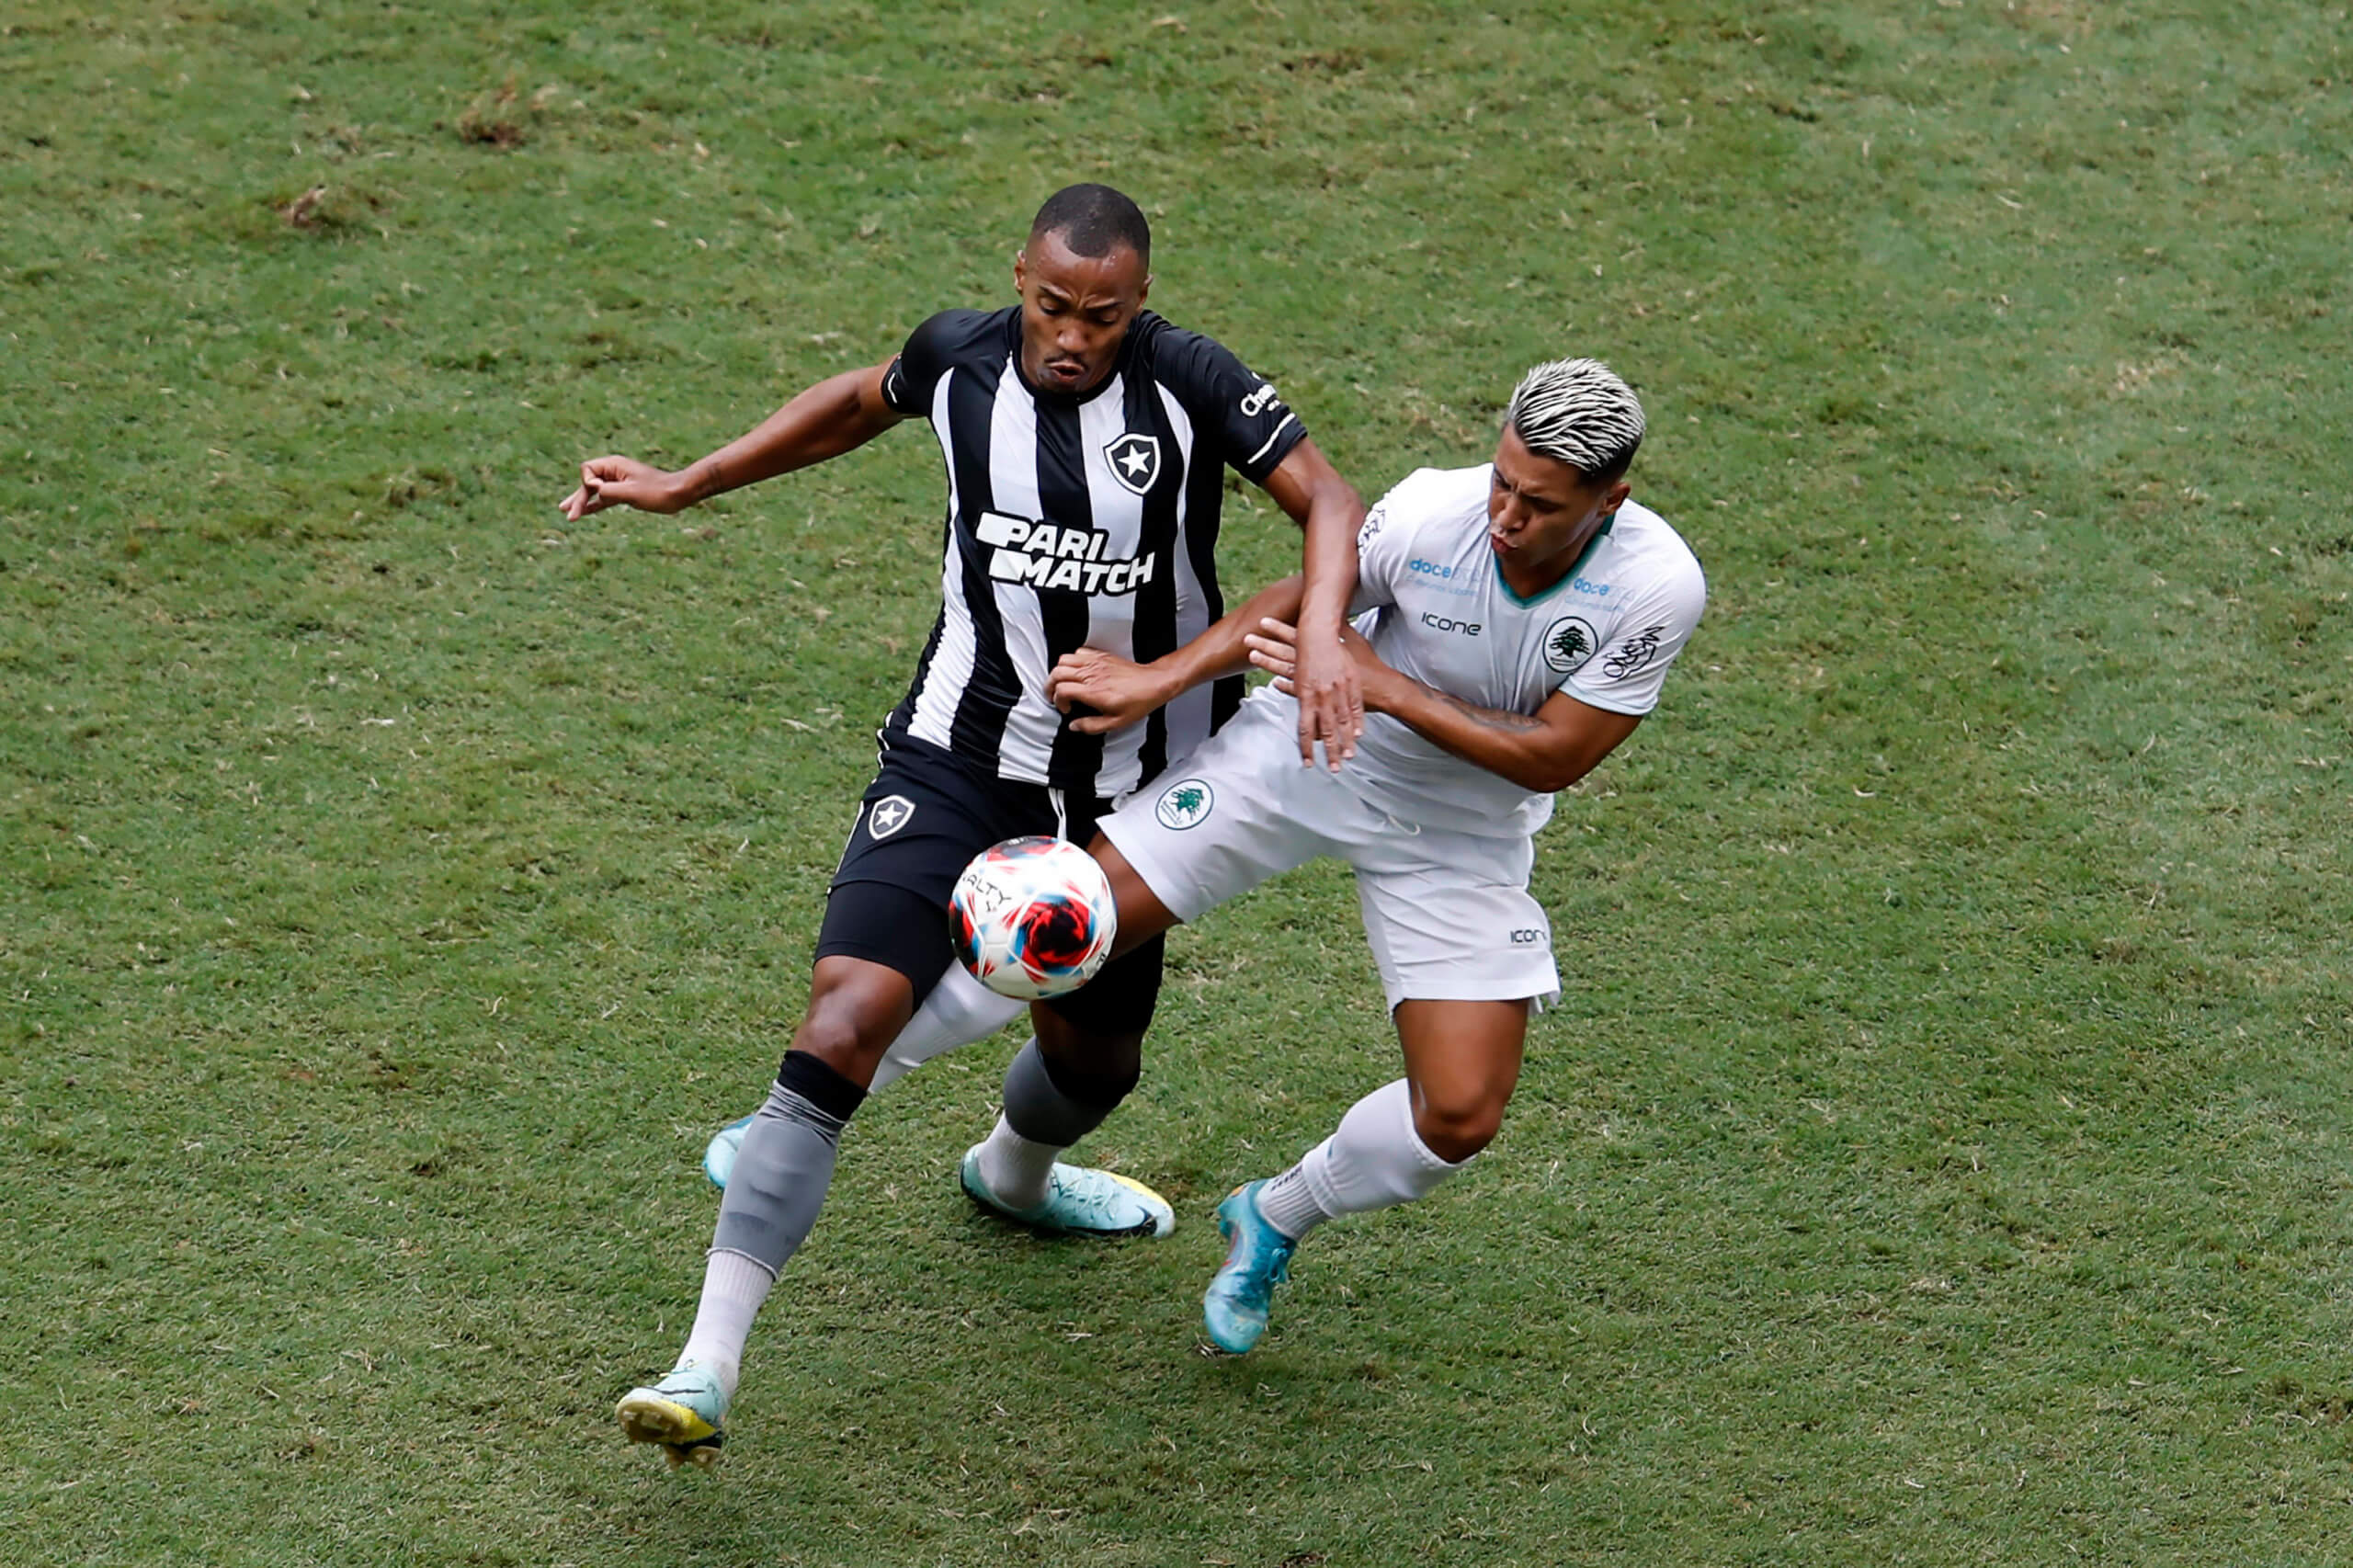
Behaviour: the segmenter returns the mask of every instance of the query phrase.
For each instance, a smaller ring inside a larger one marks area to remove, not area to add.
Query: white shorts
[[[1097,824],[1170,912],[1187,921],[1290,869],[1325,855],[1347,860],[1355,871],[1362,920],[1392,1010],[1404,1000],[1554,1000],[1560,989],[1546,914],[1526,891],[1534,850],[1529,837],[1481,837],[1393,815],[1360,794],[1345,775],[1301,765],[1291,708],[1254,699],[1176,771],[1133,796]]]

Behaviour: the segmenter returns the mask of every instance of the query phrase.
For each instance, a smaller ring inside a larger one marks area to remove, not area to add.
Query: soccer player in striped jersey
[[[661,1444],[673,1462],[714,1458],[751,1321],[782,1266],[809,1233],[831,1177],[838,1139],[888,1051],[950,963],[946,909],[953,881],[974,853],[1006,837],[1050,832],[1086,842],[1111,803],[1204,738],[1241,704],[1239,676],[1200,685],[1192,673],[1232,666],[1249,613],[1225,611],[1214,564],[1225,467],[1261,485],[1304,530],[1300,756],[1341,766],[1363,724],[1355,668],[1341,642],[1363,506],[1275,390],[1219,343],[1148,312],[1150,229],[1133,201],[1108,187],[1081,184],[1047,199],[1014,262],[1017,304],[995,312],[946,311],[920,324],[892,358],[813,385],[745,436],[676,473],[620,455],[590,460],[562,509],[573,519],[620,504],[662,513],[841,455],[909,417],[929,423],[947,465],[941,609],[906,695],[883,727],[880,764],[833,881],[818,938],[810,998],[766,1103],[745,1133],[721,1205],[695,1324],[672,1374],[621,1399],[618,1415],[630,1438]],[[1006,1114],[1040,1145],[1067,1146],[1101,1121],[1133,1086],[1161,974],[1155,941],[1127,953],[1083,992],[1034,1009],[1035,1034],[1007,1074]],[[1108,734],[1055,706],[1047,681],[1058,661],[1085,648],[1184,674],[1185,694],[1141,723]],[[1158,1195],[1104,1173],[1057,1165],[1006,1211],[1047,1231],[1156,1234],[1173,1222]]]

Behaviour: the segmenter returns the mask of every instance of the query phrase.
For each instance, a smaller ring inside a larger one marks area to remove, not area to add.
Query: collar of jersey
[[[1551,597],[1579,575],[1603,540],[1612,532],[1618,513],[1613,511],[1589,540],[1575,561],[1556,582],[1532,596],[1524,597],[1514,589],[1502,573],[1500,560],[1490,551],[1489,557],[1499,585],[1517,606],[1526,607],[1539,603]]]

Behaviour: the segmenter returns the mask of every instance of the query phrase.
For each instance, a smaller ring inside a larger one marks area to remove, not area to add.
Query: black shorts
[[[952,960],[948,908],[954,883],[973,857],[994,844],[1020,835],[1057,835],[1087,846],[1112,802],[995,778],[969,766],[943,748],[909,737],[888,741],[833,880],[814,957],[845,956],[886,965],[909,978],[918,1007]],[[1164,938],[1158,937],[1108,962],[1086,987],[1045,1004],[1079,1028],[1104,1034],[1141,1033],[1150,1023],[1161,982]]]

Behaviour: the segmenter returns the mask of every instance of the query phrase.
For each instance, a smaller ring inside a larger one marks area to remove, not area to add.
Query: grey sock
[[[746,1132],[723,1195],[712,1241],[714,1249],[740,1253],[777,1273],[807,1236],[816,1218],[834,1170],[838,1142],[847,1119],[830,1114],[796,1090],[779,1081]]]
[[[1003,1087],[1004,1116],[1013,1131],[1026,1140],[1061,1149],[1069,1147],[1103,1122],[1119,1103],[1118,1096],[1100,1104],[1074,1099],[1056,1085],[1048,1071],[1040,1047],[1034,1037],[1018,1051],[1006,1071]]]

